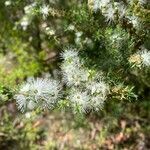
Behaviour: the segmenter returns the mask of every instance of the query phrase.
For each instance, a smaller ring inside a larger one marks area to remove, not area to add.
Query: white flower
[[[29,119],[30,117],[31,119],[31,113],[30,112],[26,112],[25,115],[25,117]]]
[[[47,28],[44,30],[46,30],[46,34],[50,35],[51,36],[55,34],[55,31],[49,27],[45,27]]]
[[[20,24],[23,28],[23,30],[26,30],[28,26],[30,23],[30,21],[28,17],[26,16],[24,16],[21,21]]]
[[[5,6],[10,6],[11,5],[11,1],[9,0],[7,1],[5,1]]]
[[[71,24],[70,24],[67,29],[71,31],[73,31],[75,28],[75,26]]]
[[[115,13],[116,11],[113,7],[112,5],[108,5],[107,9],[103,12],[103,14],[106,18],[107,22],[109,22],[109,23],[113,21],[114,21],[115,17]]]
[[[131,17],[128,17],[130,22],[134,25],[132,26],[136,28],[139,27],[140,23],[138,17],[134,16],[129,16]]]
[[[82,68],[76,68],[74,64],[74,67],[73,65],[69,66],[68,64],[68,67],[70,67],[70,71],[67,67],[66,69],[62,68],[63,70],[63,81],[69,86],[75,85],[76,86],[80,85],[88,80],[88,71]]]
[[[100,7],[107,7],[107,6],[110,2],[110,0],[100,0]]]
[[[103,80],[102,76],[99,74],[93,75],[93,78],[90,80],[92,81],[87,82],[86,89],[87,87],[88,93],[89,93],[91,97],[90,102],[90,109],[96,111],[100,110],[100,108],[101,110],[103,106],[106,99],[107,95],[109,91],[109,87],[108,86]]]
[[[94,0],[94,3],[93,10],[96,11],[99,9],[100,9],[100,5],[101,1],[99,0]]]
[[[141,55],[143,65],[148,66],[150,66],[150,51],[146,50],[148,49],[143,49],[140,53],[140,57]]]
[[[103,82],[105,81],[93,81],[90,83],[89,84],[87,87],[91,92],[92,95],[97,94],[95,95],[99,94],[103,97],[105,97],[108,91],[108,86]]]
[[[82,84],[82,83],[87,81],[88,79],[88,71],[83,67],[82,63],[79,58],[78,56],[78,52],[74,50],[69,49],[69,50],[64,51],[61,55],[61,56],[64,60],[64,61],[61,67],[63,76],[63,81],[69,86],[75,85],[76,86]]]
[[[123,4],[119,3],[118,7],[117,5],[119,16],[119,18],[122,18],[126,15],[127,9]]]
[[[43,22],[41,26],[43,29],[47,28],[48,25],[47,24],[45,21],[44,24]],[[48,27],[48,28],[49,28],[50,27]]]
[[[75,35],[76,35],[75,39],[75,43],[78,45],[79,44],[81,44],[80,40],[81,42],[81,37],[83,33],[84,32],[76,32]]]
[[[71,103],[74,108],[79,107],[79,108],[81,111],[82,112],[86,112],[88,110],[90,103],[89,104],[90,100],[89,102],[90,98],[88,94],[86,93],[88,92],[82,92],[78,90],[74,89],[72,90],[71,91],[69,97],[69,99]]]
[[[25,5],[24,10],[26,14],[30,14],[32,9],[33,8],[29,5],[27,6],[26,7]]]
[[[26,83],[22,85],[20,90],[18,94],[15,95],[15,97],[18,107],[22,112],[28,109],[31,110],[38,107],[42,109],[46,109],[47,108],[51,109],[55,104],[60,96],[61,96],[60,94],[61,86],[59,82],[53,79],[49,79],[37,78],[38,79],[30,78]]]
[[[42,13],[44,18],[48,16],[49,12],[49,6],[47,5],[43,5],[40,9],[41,15]]]
[[[75,43],[78,45],[81,44],[81,38],[80,37],[76,37],[75,39]]]
[[[31,14],[33,12],[34,8],[36,5],[35,1],[34,3],[31,4],[24,7],[25,14]]]
[[[15,95],[15,97],[18,107],[18,109],[22,111],[23,112],[24,112],[27,106],[27,101],[24,95],[18,94],[19,95]]]
[[[110,0],[93,0],[93,10],[96,11],[99,9],[103,9],[107,7],[110,3]]]
[[[78,62],[79,61],[78,54],[78,52],[74,49],[70,48],[61,53],[61,58],[63,58],[65,62],[74,63],[74,62]]]
[[[134,27],[136,27],[138,24],[138,18],[137,17],[133,17],[132,16],[131,21]]]
[[[83,33],[84,32],[77,32],[75,33],[76,37],[81,37]]]

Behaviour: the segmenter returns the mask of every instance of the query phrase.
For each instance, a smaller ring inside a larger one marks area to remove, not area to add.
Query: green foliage
[[[37,142],[40,138],[44,138],[43,129],[36,126],[36,124],[35,120],[36,116],[35,114],[31,114],[31,118],[30,119],[22,118],[18,117],[14,118],[14,115],[10,114],[11,113],[3,108],[3,112],[2,110],[1,112],[3,115],[0,120],[1,121],[0,128],[0,149],[21,149],[23,150],[28,148],[29,149],[38,149]]]

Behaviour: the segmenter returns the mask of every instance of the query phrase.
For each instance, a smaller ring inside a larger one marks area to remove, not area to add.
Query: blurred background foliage
[[[0,93],[0,149],[12,149],[16,150],[25,149],[77,149],[103,149],[146,150],[150,149],[149,140],[150,127],[149,123],[150,117],[150,69],[137,66],[129,62],[130,56],[136,52],[143,45],[150,50],[150,8],[149,3],[142,8],[135,0],[135,4],[129,8],[131,14],[135,13],[143,22],[142,26],[138,31],[125,22],[117,22],[110,25],[106,22],[104,17],[100,11],[94,12],[90,9],[89,1],[85,0],[58,0],[54,1],[48,0],[27,0],[23,1],[19,0],[10,1],[2,0],[0,2]],[[69,46],[77,48],[86,65],[91,71],[102,71],[111,88],[109,97],[102,111],[90,114],[77,116],[71,113],[67,110],[56,110],[52,112],[31,112],[24,114],[17,112],[13,96],[19,84],[23,82],[27,77],[36,76],[42,76],[46,73],[51,73],[53,77],[60,68],[61,61],[59,54],[62,50]],[[44,4],[49,5],[50,10],[49,14],[46,18],[39,12],[40,8]],[[29,14],[25,12],[25,7],[34,3],[38,3]],[[24,17],[28,17],[28,26],[22,26],[21,24]]]

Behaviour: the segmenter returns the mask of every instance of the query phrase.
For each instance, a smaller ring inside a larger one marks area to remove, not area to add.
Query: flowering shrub
[[[21,64],[17,67],[21,70],[16,69],[16,74],[13,79],[19,83],[25,78],[32,76],[36,77],[26,81],[19,89],[15,91],[14,98],[19,108],[22,112],[37,109],[52,109],[59,106],[66,101],[66,107],[73,108],[74,112],[85,112],[98,111],[103,108],[105,101],[114,100],[131,100],[140,97],[145,97],[145,90],[150,88],[149,74],[150,72],[149,32],[148,28],[150,16],[149,9],[150,5],[148,0],[123,0],[119,1],[105,0],[90,0],[81,2],[71,1],[37,1],[35,0],[22,2],[17,0],[13,1],[4,1],[3,5],[2,16],[4,13],[9,19],[4,22],[9,25],[8,27],[14,29],[9,33],[13,41],[17,41],[19,48],[12,42],[10,43],[4,42],[3,46],[12,51],[14,55],[13,59]],[[52,76],[49,78],[42,77],[42,72],[51,72]],[[4,71],[0,71],[0,74],[4,74],[6,67],[2,66]],[[60,73],[54,73],[54,68],[58,69]],[[11,53],[2,48],[5,53]],[[12,11],[14,16],[9,16]],[[6,15],[5,10],[9,10]],[[22,78],[19,80],[20,73]],[[28,71],[34,73],[25,73]],[[31,60],[32,64],[28,65]],[[8,20],[12,20],[11,24]],[[4,34],[1,29],[1,34]],[[20,38],[24,39],[21,42]],[[31,70],[27,67],[30,66]],[[76,6],[73,6],[75,2]],[[70,48],[64,48],[68,46]]]
[[[143,150],[150,149],[149,141],[150,137],[148,124],[150,119],[149,111],[150,109],[150,26],[150,0],[0,0],[0,104],[0,149],[32,149],[84,149],[88,150],[103,149],[128,149]]]

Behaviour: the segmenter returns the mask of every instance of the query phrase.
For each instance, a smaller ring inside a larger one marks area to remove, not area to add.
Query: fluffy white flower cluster
[[[12,2],[10,0],[6,0],[8,1],[5,1],[4,5],[5,3],[5,6],[10,6]]]
[[[78,52],[73,49],[71,49],[64,51],[61,55],[61,56],[64,60],[64,62],[61,67],[62,68],[63,80],[68,86],[72,86],[73,85],[77,86],[87,81],[88,79],[88,71],[82,67],[82,63],[80,61],[78,56]]]
[[[22,18],[20,22],[21,27],[22,25],[23,30],[26,30],[27,28],[30,24],[32,20],[32,18],[34,14],[35,6],[36,8],[37,4],[36,2],[32,3],[31,4],[24,7],[24,10],[25,14]]]
[[[31,4],[24,7],[24,10],[25,14],[22,18],[20,22],[21,27],[22,25],[23,30],[26,30],[27,28],[30,24],[32,20],[32,19],[36,13],[38,11],[34,11],[37,9],[38,3],[39,2],[35,2],[31,3]],[[40,7],[39,12],[41,14],[42,14],[44,19],[48,16],[49,12],[49,5],[44,4]]]
[[[75,29],[75,26],[72,24],[70,24],[67,29],[67,30],[72,31],[76,30]]]
[[[71,103],[71,104],[76,111],[76,109],[84,113],[91,110],[97,111],[101,109],[102,108],[108,92],[108,87],[102,79],[102,77],[98,75],[91,75],[89,71],[84,67],[83,62],[79,59],[78,52],[74,49],[68,49],[61,54],[61,56],[64,60],[61,68],[62,70],[64,84],[65,83],[69,89],[69,93],[68,98]]]
[[[107,22],[111,22],[114,21],[116,16],[118,15],[120,19],[124,17],[126,13],[126,7],[122,4],[124,3],[118,2],[113,2],[110,0],[94,0],[94,5],[93,7],[94,11],[98,11],[96,10],[100,9],[102,13],[105,17],[107,21]]]
[[[103,106],[105,100],[108,93],[108,87],[104,81],[103,80],[101,75],[98,75],[94,73],[93,74],[84,67],[83,62],[79,59],[78,54],[78,52],[74,49],[68,49],[61,54],[61,56],[64,60],[61,67],[62,71],[63,80],[64,84],[66,84],[68,90],[66,90],[68,95],[67,98],[75,111],[79,111],[85,113],[88,111],[96,111],[100,110]],[[50,77],[47,77],[43,78],[39,78],[35,79],[33,78],[29,78],[21,87],[19,92],[15,96],[15,97],[18,107],[22,112],[35,109],[37,108],[44,109],[49,109],[53,108],[61,97],[62,95],[62,86],[59,81],[55,80]]]
[[[18,109],[19,109],[23,112],[27,110],[32,110],[38,108],[44,109],[48,108],[49,109],[53,108],[53,107],[61,96],[61,94],[60,92],[62,88],[61,83],[53,79],[43,78],[45,79],[41,78],[33,79],[35,78],[31,78],[27,80],[27,82],[22,85],[18,94],[15,95],[16,103],[17,101]]]
[[[30,18],[29,18],[26,16],[24,16],[21,20],[20,25],[22,26],[23,30],[26,30],[29,25],[31,22]]]
[[[139,28],[140,23],[140,19],[136,16],[135,15],[130,13],[132,10],[127,10],[128,6],[132,6],[134,3],[134,1],[128,0],[128,2],[125,6],[125,3],[121,2],[116,2],[109,0],[93,0],[93,10],[96,11],[100,9],[103,15],[106,19],[106,21],[110,23],[115,21],[115,19],[121,19],[126,18],[126,20],[127,20],[131,23],[132,23],[134,28]],[[139,4],[144,5],[142,4],[146,4],[147,1],[145,0],[139,0]]]
[[[49,15],[49,5],[45,5],[45,4],[41,7],[40,8],[40,13],[42,14],[44,19]]]
[[[142,60],[142,64],[148,67],[150,66],[150,51],[149,51],[146,49],[144,47],[140,53],[141,58]]]
[[[35,8],[37,4],[38,3],[35,2],[31,3],[31,4],[24,7],[25,14],[29,14],[29,15],[33,13],[34,12],[34,8]]]
[[[140,21],[138,17],[134,16],[127,16],[128,19],[131,24],[132,22],[133,27],[137,29],[138,29],[139,26],[140,28]]]

